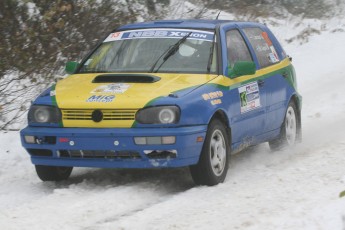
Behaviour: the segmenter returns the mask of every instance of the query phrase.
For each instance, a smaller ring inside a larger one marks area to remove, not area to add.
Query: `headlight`
[[[156,107],[150,107],[139,110],[136,114],[136,120],[138,123],[145,124],[171,124],[176,123],[179,121],[180,115],[180,109],[176,106],[158,106]]]
[[[59,123],[61,120],[61,113],[59,109],[57,107],[40,105],[32,105],[30,109],[28,115],[28,119],[29,123]]]

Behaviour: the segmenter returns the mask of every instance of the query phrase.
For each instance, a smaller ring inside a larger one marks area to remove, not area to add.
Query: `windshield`
[[[111,33],[104,41],[83,64],[80,73],[105,72],[153,72],[176,73],[216,73],[216,48],[211,56],[211,53],[212,45],[214,38],[214,32],[195,30],[157,29],[149,29],[145,30],[136,30]],[[178,46],[175,44],[182,40]],[[213,62],[208,62],[211,57]],[[209,69],[208,68],[209,63],[212,63]],[[171,56],[166,54],[170,52]],[[174,52],[170,51],[175,48]]]

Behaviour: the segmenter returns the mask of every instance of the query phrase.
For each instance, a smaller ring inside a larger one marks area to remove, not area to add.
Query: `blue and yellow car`
[[[189,166],[192,177],[196,184],[213,185],[223,182],[226,176],[231,154],[258,143],[269,142],[271,149],[278,149],[285,145],[292,145],[301,139],[301,97],[297,91],[295,73],[291,60],[270,30],[264,25],[258,23],[218,20],[162,20],[121,26],[112,32],[91,52],[80,63],[68,62],[65,69],[70,75],[45,91],[33,103],[28,114],[28,126],[21,131],[22,144],[29,154],[40,179],[44,181],[57,181],[67,179],[74,167],[127,168],[156,168]]]

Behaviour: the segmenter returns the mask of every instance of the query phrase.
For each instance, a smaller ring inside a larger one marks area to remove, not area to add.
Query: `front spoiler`
[[[198,162],[202,147],[203,142],[197,142],[198,137],[206,138],[207,125],[173,128],[130,128],[126,129],[106,128],[57,128],[35,127],[27,127],[20,132],[23,147],[28,151],[33,149],[44,150],[48,150],[52,152],[52,156],[43,156],[31,155],[31,160],[33,164],[38,165],[60,166],[81,167],[114,168],[146,168],[169,167],[181,167],[195,164]],[[61,150],[66,151],[78,151],[82,150],[99,151],[135,151],[141,156],[135,159],[91,158],[87,158],[61,157]],[[155,137],[158,136],[176,136],[176,143],[167,145],[136,145],[134,142],[134,137]],[[151,159],[143,152],[148,150],[165,151],[173,150],[177,152],[177,156],[173,158],[169,157],[161,159]],[[48,143],[32,144],[26,143],[24,136],[33,136],[41,138],[48,137],[57,138],[55,143]]]

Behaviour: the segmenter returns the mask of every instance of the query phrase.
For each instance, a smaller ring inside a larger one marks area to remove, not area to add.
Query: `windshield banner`
[[[118,40],[134,39],[147,38],[181,38],[185,36],[190,32],[192,32],[192,33],[188,38],[188,39],[192,39],[203,40],[213,41],[213,39],[214,33],[212,32],[197,30],[193,30],[173,29],[147,29],[143,30],[138,30],[122,31],[111,33],[104,41],[104,42],[108,42]]]

